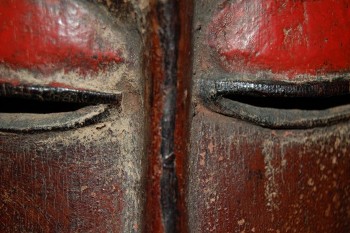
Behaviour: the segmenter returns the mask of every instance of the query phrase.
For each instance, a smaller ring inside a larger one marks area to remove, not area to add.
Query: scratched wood
[[[0,42],[4,45],[0,49],[0,69],[1,103],[7,102],[6,109],[0,107],[0,121],[5,119],[7,124],[15,124],[25,110],[27,116],[23,131],[8,132],[0,122],[0,232],[8,233],[19,232],[140,232],[143,227],[143,201],[145,157],[143,145],[143,101],[139,59],[140,47],[137,25],[130,2],[117,5],[100,1],[38,1],[6,0],[0,2]],[[95,96],[112,96],[102,116],[90,121],[92,112],[87,114],[82,121],[76,118],[74,112],[82,103],[89,108],[105,102]],[[62,127],[62,119],[71,112],[77,123],[72,127]],[[46,127],[44,112],[57,127]],[[49,109],[41,109],[48,105],[54,101],[61,105],[52,104]],[[39,122],[43,125],[32,125],[32,122]],[[10,109],[11,115],[5,114]]]
[[[280,116],[285,115],[298,122],[300,117],[309,115],[310,108],[303,109],[302,114],[275,106],[255,108],[248,119],[240,115],[242,110],[228,96],[233,94],[250,95],[251,91],[245,89],[249,84],[255,86],[257,98],[277,95],[270,90],[280,90],[277,94],[283,97],[321,98],[325,95],[340,98],[349,94],[350,45],[349,38],[349,3],[345,0],[300,1],[250,0],[245,1],[201,0],[192,1],[160,0],[142,1],[76,0],[44,1],[5,0],[0,3],[0,44],[5,45],[0,48],[0,98],[18,97],[33,100],[90,105],[107,103],[103,117],[64,128],[41,127],[38,131],[28,124],[25,131],[17,132],[0,131],[0,232],[277,232],[309,232],[350,233],[350,141],[347,110],[339,122],[338,115],[321,124],[316,122],[323,113],[314,108],[308,124],[288,124]],[[342,109],[349,110],[349,103],[341,101],[340,105],[329,105],[329,112],[336,114]],[[19,105],[9,108],[18,114],[24,109]],[[243,90],[233,90],[233,85],[239,83]],[[218,106],[224,98],[229,104]],[[194,35],[191,34],[192,16]],[[17,116],[11,115],[7,123]],[[267,116],[270,123],[264,125]]]
[[[347,124],[342,124],[335,126],[309,130],[269,130],[211,112],[199,107],[193,120],[192,130],[190,162],[188,166],[189,178],[188,205],[190,232],[328,232],[348,232],[350,228],[350,219],[349,215],[350,205],[349,197],[350,187],[349,181],[350,145],[349,128]]]
[[[140,134],[141,126],[136,123],[139,119],[126,116],[122,117],[113,111],[116,116],[92,126],[64,132],[48,132],[33,134],[16,134],[4,133],[0,134],[0,163],[1,209],[0,226],[1,232],[128,232],[132,230],[138,231],[141,221],[142,204],[140,195],[142,166],[140,157],[142,153],[141,146],[142,138],[135,136]]]
[[[220,1],[201,0],[196,2],[194,21],[194,69],[193,114],[191,130],[191,148],[187,167],[188,177],[187,203],[190,232],[311,232],[344,233],[350,231],[349,171],[350,147],[348,122],[333,121],[324,125],[307,129],[296,129],[290,126],[283,129],[286,125],[285,119],[279,116],[290,113],[294,121],[302,120],[312,108],[296,111],[266,104],[255,108],[253,119],[258,119],[282,122],[282,129],[273,129],[268,125],[241,117],[241,108],[237,107],[237,102],[249,109],[249,104],[228,98],[224,101],[231,103],[217,108],[217,104],[225,97],[219,95],[217,102],[215,98],[222,83],[242,82],[246,89],[249,83],[261,87],[262,83],[274,85],[280,83],[295,85],[302,89],[311,81],[318,85],[322,81],[330,82],[341,79],[348,83],[349,58],[347,46],[343,45],[350,32],[349,24],[337,24],[338,20],[347,22],[349,14],[347,1]],[[274,100],[265,97],[274,95],[264,91],[254,93],[261,103]],[[293,93],[283,93],[283,96],[293,96],[301,92],[292,90]],[[301,101],[305,100],[316,103],[316,99],[307,99],[308,92]],[[264,114],[272,109],[276,110],[276,115]],[[227,93],[234,93],[234,88],[227,86]],[[345,113],[349,108],[348,101],[344,105]],[[347,83],[344,83],[343,89],[348,93]],[[316,110],[312,114],[325,117]],[[287,106],[290,100],[281,98]],[[335,109],[330,107],[330,113],[334,113]],[[231,110],[238,114],[227,114]],[[240,96],[247,96],[249,91]],[[334,38],[330,42],[326,38]]]
[[[183,0],[173,0],[157,1],[149,1],[151,9],[147,23],[146,40],[149,45],[146,49],[145,60],[146,95],[147,103],[146,107],[147,113],[148,130],[145,132],[147,145],[148,163],[146,190],[145,232],[159,233],[164,232],[187,232],[187,218],[185,200],[185,190],[187,182],[185,175],[189,132],[190,110],[192,58],[191,48],[192,32],[193,1]]]

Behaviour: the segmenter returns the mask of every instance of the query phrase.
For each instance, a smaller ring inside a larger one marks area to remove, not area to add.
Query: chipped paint
[[[238,72],[247,71],[253,73],[264,71],[270,71],[274,73],[282,73],[293,79],[296,74],[324,74],[336,72],[348,72],[350,65],[349,55],[350,49],[348,41],[350,40],[349,33],[343,33],[349,31],[350,17],[349,4],[347,0],[299,1],[288,0],[284,1],[266,0],[268,1],[251,0],[243,1],[239,0],[225,5],[213,18],[208,27],[208,42],[218,56],[219,61],[223,68],[231,72]]]

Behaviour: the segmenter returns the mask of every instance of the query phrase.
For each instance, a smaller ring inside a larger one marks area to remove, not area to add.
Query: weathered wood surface
[[[346,123],[331,127],[306,130],[274,130],[266,129],[208,111],[202,107],[197,107],[193,121],[192,130],[190,163],[188,167],[189,179],[188,203],[190,232],[325,232],[329,233],[350,232],[349,169],[350,163],[349,128]]]
[[[345,0],[266,1],[186,0],[133,0],[117,1],[101,0],[75,1],[61,0],[3,0],[0,4],[0,88],[0,112],[0,162],[0,232],[261,232],[309,232],[350,233],[350,179],[349,92],[350,48],[349,3]],[[7,126],[22,119],[23,128]],[[72,120],[63,128],[65,116]],[[90,108],[100,110],[85,114]],[[59,127],[46,127],[50,122]]]
[[[1,232],[129,232],[133,230],[137,231],[141,224],[142,212],[142,159],[142,137],[138,136],[142,131],[138,110],[131,111],[127,114],[121,114],[117,109],[113,109],[109,118],[96,124],[83,128],[62,132],[47,132],[32,134],[19,134],[1,133],[0,138],[0,165],[1,209],[0,223]]]
[[[22,122],[25,130],[11,130],[16,132],[7,132],[0,122],[0,143],[0,232],[141,232],[143,227],[144,185],[146,163],[144,149],[144,135],[143,89],[141,77],[140,38],[137,25],[130,3],[116,4],[98,3],[94,1],[39,1],[6,0],[0,2],[0,69],[1,103],[6,102],[6,106],[0,106],[0,119],[15,123],[25,115],[27,120]],[[75,110],[84,107],[95,109],[98,104],[104,104],[103,117],[95,118],[87,124],[84,119],[92,119],[94,112],[87,112],[81,120],[76,117]],[[76,124],[62,128],[65,116],[71,117]],[[46,127],[50,122],[59,127]],[[50,109],[39,109],[46,106]]]
[[[145,60],[144,69],[147,80],[145,100],[150,104],[146,106],[147,111],[149,131],[145,132],[146,137],[148,160],[148,170],[146,188],[145,232],[168,232],[187,232],[187,218],[185,200],[185,190],[187,182],[185,174],[189,133],[192,59],[191,53],[193,4],[193,0],[171,0],[159,1],[155,0],[150,2],[151,9],[148,20],[148,29],[146,33],[146,43],[151,45],[145,49]]]
[[[349,13],[347,1],[217,1],[203,0],[196,2],[194,21],[194,67],[193,116],[191,130],[191,149],[187,168],[188,176],[187,202],[190,232],[311,232],[344,233],[350,231],[349,172],[350,164],[349,127],[346,120],[332,120],[322,124],[315,124],[314,119],[328,119],[340,109],[339,113],[347,115],[349,105],[348,101],[330,103],[324,96],[337,96],[333,87],[338,82],[344,91],[338,98],[347,100],[349,73],[349,49],[344,44],[349,35]],[[323,83],[331,83],[328,95],[323,87],[313,91],[312,87],[321,87]],[[239,88],[240,83],[244,89],[243,93]]]

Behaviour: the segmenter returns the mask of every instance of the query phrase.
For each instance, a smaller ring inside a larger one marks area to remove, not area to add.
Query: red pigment
[[[247,72],[268,71],[286,74],[291,78],[299,74],[308,74],[315,75],[349,71],[350,65],[350,9],[348,0],[273,0],[238,0],[222,9],[213,19],[209,27],[209,44],[220,56],[221,65],[227,70],[233,72]]]
[[[66,71],[77,69],[84,74],[87,71],[97,71],[111,63],[120,63],[122,59],[118,51],[112,50],[106,41],[98,35],[94,27],[98,24],[98,20],[94,18],[94,14],[73,1],[63,0],[59,1],[55,0],[41,1],[15,0],[0,0],[0,63],[15,69],[25,69],[48,73],[63,69]]]

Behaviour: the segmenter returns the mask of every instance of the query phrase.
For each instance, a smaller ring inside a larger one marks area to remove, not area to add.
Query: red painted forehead
[[[95,15],[84,6],[77,1],[67,0],[0,0],[0,63],[13,69],[25,69],[33,71],[38,71],[42,73],[48,73],[63,69],[66,71],[77,70],[81,73],[85,73],[89,71],[97,71],[112,63],[118,63],[122,61],[120,50],[113,45],[104,37],[100,35],[104,25]]]
[[[209,27],[209,44],[217,53],[221,57],[220,62],[225,69],[232,72],[250,72],[265,71],[286,74],[291,78],[299,74],[325,74],[350,70],[350,2],[346,0],[305,0],[301,1],[289,0],[238,0],[224,7],[213,19]]]

